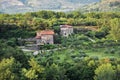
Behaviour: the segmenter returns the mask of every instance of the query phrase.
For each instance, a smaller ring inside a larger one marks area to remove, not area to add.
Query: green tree
[[[65,69],[53,63],[51,66],[47,66],[46,71],[45,70],[46,74],[45,78],[46,76],[46,80],[67,80],[67,78],[65,74],[66,70],[65,72]]]
[[[0,43],[1,43],[0,46],[0,60],[3,60],[1,59],[7,58],[14,57],[16,61],[20,62],[22,65],[22,67],[28,67],[28,65],[27,60],[28,60],[26,56],[23,52],[23,51],[16,47],[12,47],[7,45],[4,41],[1,40]]]
[[[116,80],[119,80],[120,78],[120,65],[117,65],[116,72]]]
[[[94,67],[94,62],[90,62],[90,63],[87,62],[88,60],[84,61],[82,61],[78,63],[73,66],[72,66],[67,69],[67,73],[66,73],[68,78],[71,80],[93,80],[93,77],[91,76],[94,76],[94,69],[93,65]]]
[[[32,66],[28,69],[23,68],[22,71],[24,76],[29,79],[31,80],[35,80],[38,79],[36,80],[40,79],[40,77],[41,75],[39,74],[43,73],[44,69],[42,66],[41,66],[32,58],[31,60],[30,58],[29,65]]]
[[[40,18],[34,18],[33,21],[33,25],[32,29],[37,30],[43,30],[49,28],[49,22],[47,20]]]
[[[112,20],[111,21],[110,25],[111,25],[110,35],[109,36],[114,40],[115,40],[117,43],[119,39],[120,41],[120,19],[116,18]]]
[[[73,18],[69,18],[67,21],[67,24],[72,25],[76,24],[75,23],[75,20]]]
[[[18,75],[17,77],[16,73],[13,72],[19,72],[14,69],[18,67],[16,66],[17,64],[15,61],[15,59],[11,57],[12,58],[9,58],[5,59],[5,58],[1,60],[3,61],[0,61],[0,80],[17,80],[18,79]]]
[[[95,71],[95,75],[94,79],[97,80],[114,80],[115,78],[115,70],[114,70],[112,65],[109,63],[105,64],[103,64],[98,67]]]

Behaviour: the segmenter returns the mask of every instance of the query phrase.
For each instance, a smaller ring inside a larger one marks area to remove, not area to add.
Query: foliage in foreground
[[[116,58],[112,59],[108,58],[98,59],[100,58],[94,58],[90,57],[83,52],[81,50],[79,53],[75,51],[77,50],[72,49],[68,49],[66,53],[66,50],[64,49],[60,49],[56,51],[53,50],[47,51],[42,52],[35,56],[35,55],[29,53],[29,56],[28,53],[24,53],[28,60],[23,63],[17,58],[21,56],[18,56],[22,53],[16,54],[17,57],[13,56],[9,57],[3,56],[1,54],[0,67],[0,79],[3,80],[17,80],[15,79],[23,80],[27,80],[25,79],[32,80],[70,80],[108,80],[119,80],[120,76],[120,60]],[[10,51],[17,52],[17,50],[13,49]],[[4,49],[8,48],[8,50],[9,52],[9,47],[4,47]],[[23,55],[22,59],[26,58]],[[7,55],[8,52],[6,53],[3,54],[6,55]],[[1,52],[3,52],[2,49]],[[4,44],[3,42],[2,45]],[[27,64],[24,64],[25,63]]]

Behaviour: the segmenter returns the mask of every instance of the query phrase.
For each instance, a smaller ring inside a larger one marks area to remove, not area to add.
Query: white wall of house
[[[73,32],[73,28],[69,28],[70,32],[71,35]]]
[[[73,32],[73,28],[72,27],[70,28],[61,28],[63,27],[60,28],[61,34],[61,35],[66,37],[72,34]]]
[[[41,35],[41,41],[45,43],[46,44],[54,44],[54,42],[53,35]]]
[[[61,28],[61,35],[64,36],[68,36],[68,29],[66,28]]]

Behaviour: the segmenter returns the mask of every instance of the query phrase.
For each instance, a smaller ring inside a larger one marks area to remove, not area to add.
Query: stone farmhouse
[[[62,36],[67,37],[73,33],[73,27],[69,25],[60,25],[60,33]]]
[[[36,34],[36,38],[35,36],[37,45],[48,44],[54,44],[54,37],[53,39],[54,34],[55,34],[53,30],[45,30],[41,31],[38,31]]]

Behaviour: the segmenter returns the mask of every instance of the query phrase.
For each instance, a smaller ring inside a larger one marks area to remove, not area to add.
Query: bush
[[[17,40],[14,38],[9,39],[7,42],[6,40],[7,45],[14,47],[17,45]]]
[[[95,37],[99,38],[100,39],[105,37],[106,35],[106,33],[101,31],[102,32],[97,32],[95,33]]]
[[[95,60],[99,60],[98,56],[92,56],[91,59]]]
[[[71,55],[71,58],[76,58],[78,56],[74,55]]]
[[[44,46],[43,44],[43,49],[53,49],[57,47],[54,45],[49,44],[45,44]]]
[[[115,54],[115,49],[111,49],[110,52],[111,54]]]
[[[81,53],[80,55],[79,53],[79,57],[87,57],[89,56],[85,53]]]
[[[109,49],[107,48],[104,52],[104,53],[108,54],[109,53]]]
[[[95,36],[95,32],[93,31],[88,31],[85,35],[89,37],[94,38]]]
[[[111,61],[115,61],[116,59],[112,57],[108,59]]]

